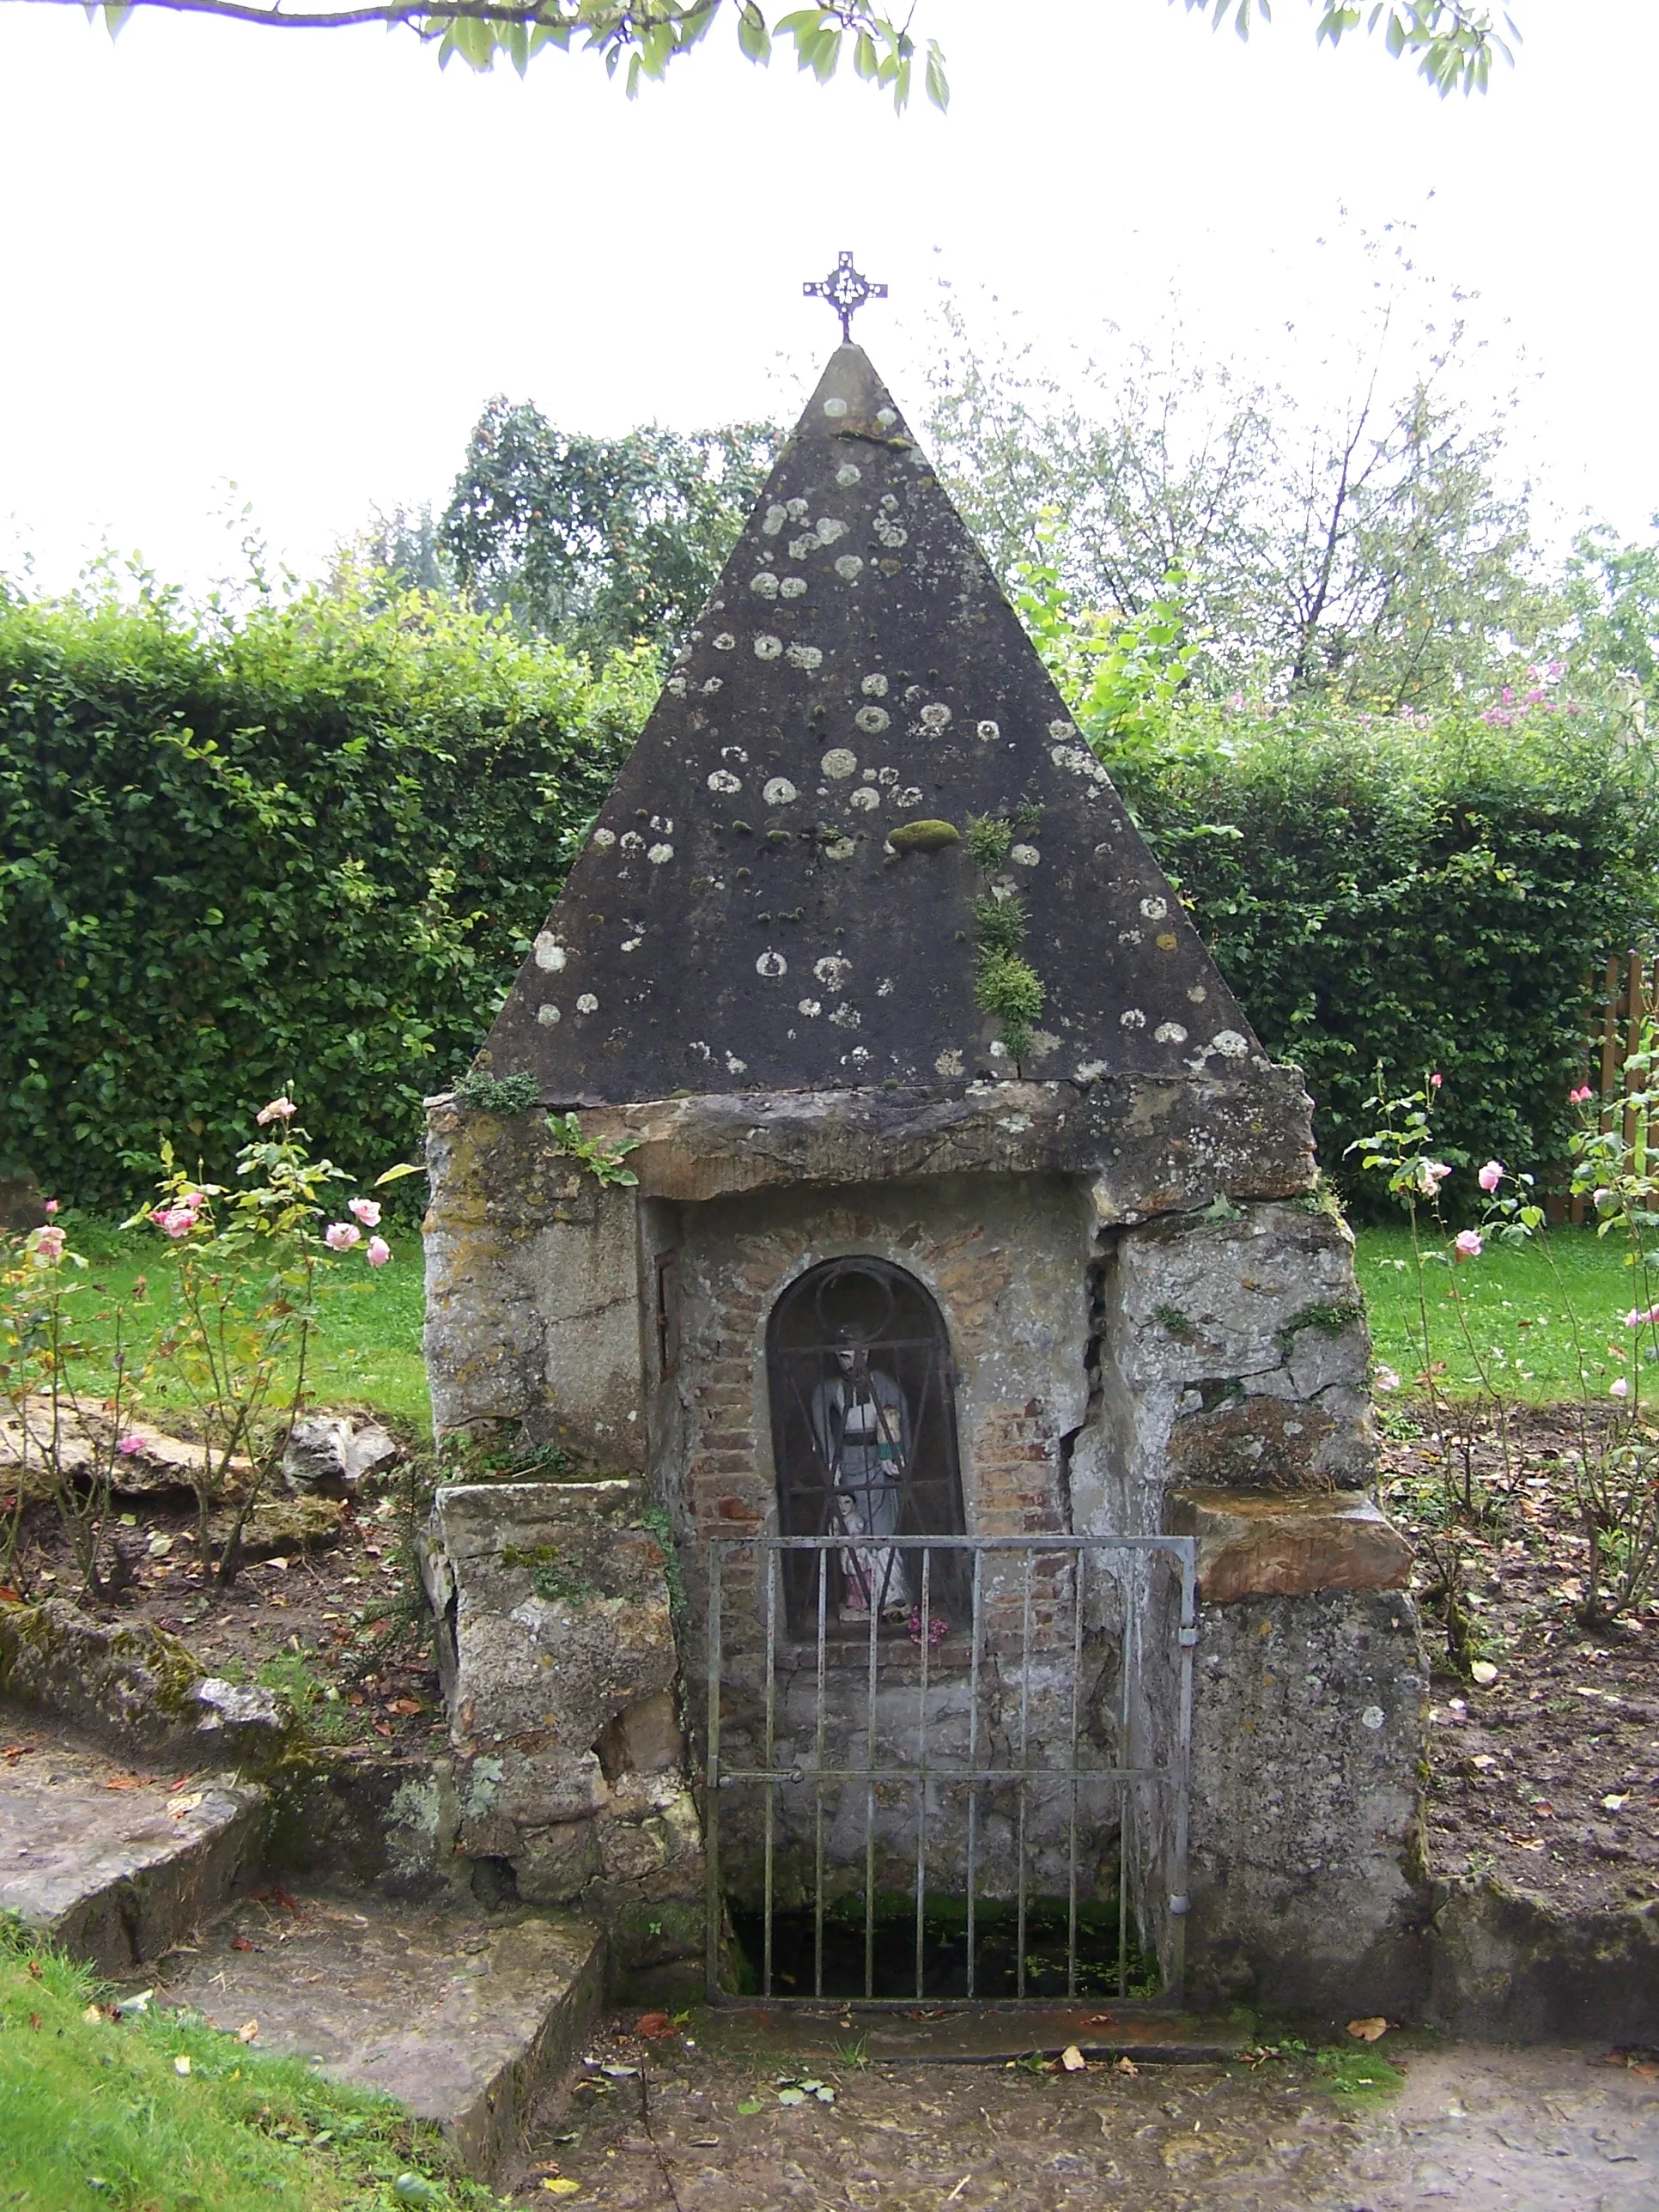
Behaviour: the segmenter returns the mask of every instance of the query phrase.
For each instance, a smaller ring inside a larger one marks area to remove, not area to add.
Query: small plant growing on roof
[[[1024,904],[1011,886],[1004,884],[973,901],[978,958],[975,994],[980,1008],[1000,1021],[1001,1043],[1018,1073],[1032,1046],[1032,1026],[1042,1011],[1046,995],[1044,985],[1022,952],[1028,927]],[[974,817],[968,825],[967,842],[975,861],[987,870],[1002,867],[1013,849],[1016,825],[1035,827],[1041,810],[1023,805],[1013,821],[1003,817]]]
[[[554,1139],[556,1149],[574,1158],[603,1186],[636,1186],[639,1176],[625,1164],[627,1155],[638,1149],[639,1140],[634,1137],[614,1141],[586,1136],[574,1112],[548,1115],[545,1125]]]

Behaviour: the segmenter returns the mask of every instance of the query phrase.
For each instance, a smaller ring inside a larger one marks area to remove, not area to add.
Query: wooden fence
[[[1597,1094],[1599,1127],[1607,1132],[1620,1116],[1625,1143],[1634,1144],[1645,1112],[1629,1101],[1651,1086],[1659,1089],[1659,1071],[1627,1071],[1626,1062],[1641,1050],[1644,1026],[1659,1021],[1659,957],[1632,948],[1621,954],[1609,954],[1601,976],[1584,980],[1589,1016],[1579,1083]],[[1551,1219],[1582,1224],[1586,1218],[1585,1199],[1567,1197],[1568,1170],[1556,1170],[1547,1192],[1547,1208]]]

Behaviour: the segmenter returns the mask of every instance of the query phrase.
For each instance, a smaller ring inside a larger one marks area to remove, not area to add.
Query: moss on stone
[[[922,819],[896,826],[890,834],[888,842],[895,853],[902,854],[912,852],[929,852],[945,848],[961,842],[960,832],[949,821]]]

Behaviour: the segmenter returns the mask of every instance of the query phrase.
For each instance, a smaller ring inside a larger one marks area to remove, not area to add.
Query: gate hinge
[[[1179,1644],[1182,1648],[1194,1648],[1198,1641],[1198,1630],[1196,1626],[1182,1626],[1179,1632]]]
[[[1188,1913],[1189,1901],[1186,1894],[1173,1894],[1168,1899],[1168,1911],[1172,1917],[1184,1917]]]

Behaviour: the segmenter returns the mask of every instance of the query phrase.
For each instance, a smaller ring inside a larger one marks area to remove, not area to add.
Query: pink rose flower
[[[347,1209],[359,1223],[373,1230],[380,1224],[382,1209],[379,1202],[365,1197],[356,1197],[349,1201]]]
[[[1501,1164],[1494,1160],[1487,1163],[1479,1172],[1477,1180],[1481,1189],[1488,1194],[1494,1193],[1503,1179],[1504,1171]]]
[[[144,1440],[137,1435],[130,1435],[118,1440],[116,1449],[121,1455],[131,1457],[144,1449]]]
[[[168,1208],[163,1212],[160,1224],[169,1237],[176,1241],[186,1236],[198,1226],[198,1214],[192,1207],[180,1205]]]
[[[1626,1379],[1621,1376],[1613,1381],[1609,1388],[1609,1395],[1620,1399],[1629,1396],[1629,1385]]]
[[[343,1222],[336,1222],[329,1225],[325,1231],[324,1241],[330,1249],[338,1252],[347,1251],[361,1241],[362,1230],[353,1224]]]
[[[1433,1073],[1429,1079],[1429,1084],[1431,1088],[1437,1091],[1443,1085],[1443,1077],[1438,1073]]]
[[[1379,1363],[1375,1366],[1373,1380],[1375,1388],[1380,1390],[1390,1392],[1401,1388],[1401,1378],[1397,1371],[1385,1364]]]
[[[1480,1235],[1474,1230],[1465,1230],[1458,1234],[1454,1241],[1455,1248],[1460,1260],[1473,1259],[1480,1256],[1483,1249],[1483,1243]]]
[[[369,1240],[365,1250],[365,1256],[368,1262],[373,1267],[379,1268],[388,1263],[392,1255],[389,1243],[376,1235]]]
[[[1450,1168],[1444,1164],[1425,1159],[1419,1164],[1417,1180],[1419,1188],[1427,1196],[1434,1196],[1439,1185],[1450,1173]]]
[[[1642,1310],[1633,1309],[1624,1316],[1624,1325],[1628,1328],[1634,1328],[1642,1325],[1649,1317],[1648,1314]]]
[[[55,1215],[59,1210],[61,1202],[54,1198],[46,1201],[45,1206],[45,1210],[49,1218]]]
[[[55,1225],[47,1225],[36,1233],[34,1252],[45,1263],[54,1264],[63,1257],[66,1243],[66,1231]]]
[[[296,1104],[284,1095],[269,1103],[256,1116],[258,1125],[264,1126],[274,1121],[285,1121],[297,1111]]]
[[[1586,1085],[1573,1090],[1569,1093],[1569,1103],[1577,1104],[1588,1102],[1593,1095],[1590,1087]]]

